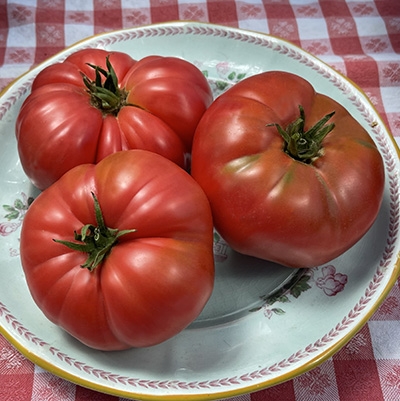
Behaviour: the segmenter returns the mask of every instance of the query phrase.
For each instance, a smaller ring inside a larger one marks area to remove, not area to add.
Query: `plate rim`
[[[143,400],[157,400],[161,399],[170,400],[212,400],[241,395],[264,389],[291,379],[312,369],[328,359],[345,345],[368,321],[380,306],[395,284],[400,275],[400,252],[394,257],[395,261],[386,284],[379,296],[373,303],[363,317],[340,339],[304,364],[278,376],[258,382],[232,389],[220,389],[216,392],[159,395],[128,391],[104,385],[78,376],[59,367],[48,361],[38,353],[34,353],[22,344],[0,322],[0,333],[23,355],[29,360],[40,367],[62,378],[78,385],[111,395],[130,398],[137,398]],[[318,61],[337,74],[359,92],[377,116],[382,127],[396,152],[397,156],[400,160],[400,149],[393,135],[368,97],[360,87],[350,79],[317,57],[298,46],[284,39],[266,33],[245,29],[232,27],[206,22],[179,20],[143,25],[104,32],[89,36],[70,45],[43,61],[13,80],[0,91],[0,99],[27,75],[41,70],[45,64],[49,63],[63,55],[67,56],[69,52],[99,38],[121,33],[153,28],[166,28],[174,26],[207,26],[229,32],[235,32],[251,36],[259,36],[274,39],[288,44],[288,46],[308,55],[312,59]],[[0,301],[7,311],[9,309]]]

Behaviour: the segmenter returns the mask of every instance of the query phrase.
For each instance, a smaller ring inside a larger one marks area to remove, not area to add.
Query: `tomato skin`
[[[290,267],[312,267],[326,263],[346,251],[364,235],[376,219],[382,201],[385,177],[382,158],[372,139],[359,123],[338,103],[326,96],[316,93],[309,83],[296,75],[283,72],[267,72],[249,78],[237,84],[217,99],[204,115],[195,133],[192,156],[192,175],[200,184],[209,198],[213,213],[215,227],[232,248],[242,253],[268,260]],[[335,114],[331,120],[336,126],[322,141],[322,155],[308,164],[295,160],[284,151],[284,140],[273,123],[285,127],[299,117],[299,105],[304,106],[306,130],[315,125],[320,119],[334,110]]]
[[[106,70],[106,57],[109,56],[109,59],[116,73],[117,77],[124,77],[132,66],[136,64],[137,61],[124,52],[110,52],[105,50],[88,48],[77,51],[68,56],[64,62],[50,65],[39,72],[32,84],[32,91],[45,85],[60,83],[68,83],[83,88],[82,73],[89,77],[91,80],[95,79],[95,70],[87,64],[99,66]]]
[[[212,102],[212,94],[206,78],[196,67],[187,61],[171,57],[151,56],[138,61],[121,52],[110,52],[99,49],[85,49],[71,54],[64,62],[48,66],[39,73],[32,84],[32,91],[22,106],[18,115],[16,125],[16,133],[19,155],[23,169],[34,185],[42,190],[48,187],[72,167],[84,163],[95,163],[112,153],[118,151],[138,148],[152,151],[160,154],[186,169],[187,154],[191,151],[192,138],[198,122],[204,112]],[[94,105],[83,81],[82,73],[91,80],[95,80],[95,70],[87,64],[97,65],[106,70],[107,55],[115,71],[119,84],[119,88],[127,93],[127,104],[122,106],[117,115],[104,113]],[[60,134],[64,140],[59,140]]]
[[[55,84],[35,90],[22,107],[20,117],[18,117],[17,136],[18,151],[23,168],[34,185],[40,189],[45,189],[67,171],[78,164],[91,163],[97,159],[96,150],[99,139],[99,134],[103,126],[103,117],[101,112],[90,105],[89,98],[83,89],[65,84]]]
[[[212,95],[203,75],[199,74],[195,66],[178,58],[172,57],[148,56],[138,61],[127,74],[123,82],[124,86],[131,89],[127,101],[139,105],[143,108],[158,116],[170,126],[182,138],[187,152],[191,151],[194,132],[200,119],[212,101]]]
[[[95,165],[91,164],[80,165],[72,169],[35,199],[24,217],[21,235],[21,260],[26,279],[33,298],[47,318],[90,347],[103,350],[114,350],[155,345],[179,333],[198,316],[211,295],[214,281],[213,240],[213,225],[209,203],[203,191],[188,173],[162,156],[143,150],[129,150],[114,153]],[[123,230],[137,229],[133,232],[121,236],[104,261],[92,271],[81,266],[87,258],[86,254],[69,248],[52,240],[74,241],[74,231],[79,232],[85,224],[96,224],[91,191],[97,196],[107,227]]]

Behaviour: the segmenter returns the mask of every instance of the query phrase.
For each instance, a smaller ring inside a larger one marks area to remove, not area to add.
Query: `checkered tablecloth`
[[[400,141],[400,0],[242,0],[90,0],[38,0],[12,1],[0,0],[0,89],[35,65],[72,44],[94,34],[112,30],[174,20],[197,20],[264,32],[289,40],[325,61],[346,75],[362,88],[372,101],[398,142]],[[238,401],[369,401],[400,401],[400,279],[379,309],[355,337],[338,353],[315,369],[287,382],[268,389],[230,399]],[[41,369],[25,358],[0,335],[0,401],[84,401],[117,401],[118,397],[103,394],[77,386]]]

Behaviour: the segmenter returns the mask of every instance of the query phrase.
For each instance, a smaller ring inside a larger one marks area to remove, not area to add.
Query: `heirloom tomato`
[[[32,91],[22,106],[17,118],[16,131],[20,159],[24,170],[34,185],[41,189],[46,188],[72,167],[85,163],[95,163],[116,151],[139,148],[156,152],[184,167],[191,148],[193,134],[200,118],[212,101],[212,94],[206,79],[199,69],[189,62],[175,57],[149,56],[137,61],[125,53],[98,49],[84,49],[71,54],[64,62],[50,65],[39,72],[32,85]]]
[[[288,72],[270,71],[246,78],[221,95],[205,113],[196,130],[192,152],[192,175],[200,184],[210,200],[216,229],[232,248],[240,252],[291,267],[310,267],[322,264],[340,255],[358,241],[372,225],[377,216],[382,201],[384,185],[384,167],[381,155],[368,133],[349,113],[345,108],[328,96],[318,93],[307,80]]]
[[[24,218],[20,241],[21,260],[27,283],[33,299],[48,319],[88,346],[99,350],[114,350],[155,345],[177,334],[197,318],[211,295],[214,283],[213,226],[210,206],[202,189],[186,171],[162,156],[145,150],[128,150],[114,153],[96,164],[79,165],[67,172],[55,183],[45,190],[33,201]]]

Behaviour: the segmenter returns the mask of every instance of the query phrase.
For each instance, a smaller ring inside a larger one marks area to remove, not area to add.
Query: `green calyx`
[[[89,254],[88,258],[84,264],[80,267],[93,271],[97,266],[101,264],[112,248],[117,242],[120,237],[129,233],[135,232],[135,229],[129,230],[119,230],[106,227],[98,200],[94,193],[92,193],[94,204],[95,214],[97,226],[89,224],[82,227],[80,233],[74,232],[74,238],[76,242],[53,239],[53,241],[64,245],[73,250]]]
[[[87,64],[95,70],[95,80],[90,80],[86,75],[82,74],[83,81],[91,98],[92,105],[100,110],[105,114],[111,114],[116,116],[122,107],[126,105],[127,92],[123,89],[119,89],[118,79],[114,69],[109,60],[109,56],[106,56],[106,62],[107,70],[92,64]]]
[[[300,115],[296,120],[291,123],[284,129],[278,124],[269,124],[266,126],[275,126],[285,142],[285,146],[284,151],[293,158],[304,163],[310,163],[321,155],[322,145],[323,139],[334,129],[335,125],[334,123],[326,124],[335,113],[334,111],[326,115],[307,131],[304,131],[305,123],[305,115],[303,107],[299,105]]]

